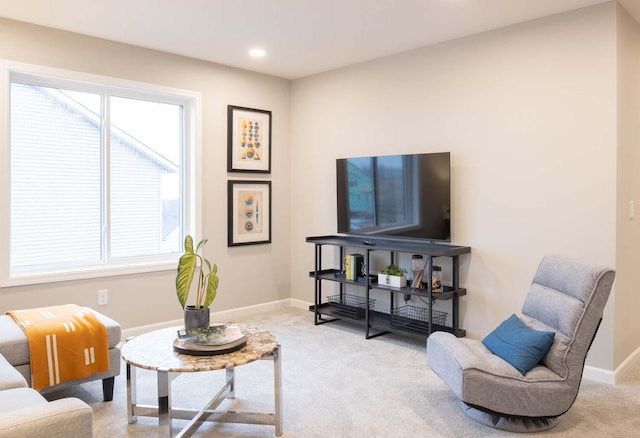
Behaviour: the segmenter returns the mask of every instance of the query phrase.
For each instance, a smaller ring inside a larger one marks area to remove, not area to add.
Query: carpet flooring
[[[365,340],[362,328],[343,322],[336,322],[314,326],[312,313],[296,308],[288,308],[237,320],[241,322],[269,329],[276,335],[282,347],[283,393],[283,438],[344,437],[492,437],[523,436],[492,429],[473,422],[461,410],[456,398],[447,387],[428,367],[424,343],[392,334]],[[562,417],[558,427],[543,433],[549,437],[640,437],[640,370],[635,370],[623,384],[610,385],[584,380],[578,398],[570,411]],[[93,382],[48,395],[49,400],[73,395],[90,404],[94,410],[94,436],[100,438],[157,436],[157,419],[139,417],[137,423],[128,425],[126,405],[126,380],[124,370],[116,379],[113,402],[102,402],[101,382]],[[224,401],[220,408],[244,411],[273,411],[273,362],[258,361],[236,368],[236,399]],[[198,409],[222,386],[225,372],[214,372],[180,374],[172,383],[173,406]],[[194,433],[193,437],[274,437],[274,426],[208,423],[206,422]],[[156,391],[155,374],[141,369],[138,373],[138,403],[154,404]],[[173,430],[176,434],[187,422],[174,419]]]

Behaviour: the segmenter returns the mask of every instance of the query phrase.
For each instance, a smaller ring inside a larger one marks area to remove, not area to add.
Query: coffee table
[[[225,354],[209,356],[194,356],[175,352],[172,347],[179,327],[157,330],[127,339],[121,351],[121,355],[126,364],[128,423],[135,423],[138,416],[159,417],[159,437],[171,437],[172,418],[191,420],[175,437],[190,436],[203,421],[274,425],[276,437],[282,435],[282,392],[280,347],[273,334],[266,330],[248,326],[240,325],[241,330],[248,338],[246,346],[239,350]],[[274,385],[275,413],[261,413],[215,410],[225,398],[235,398],[234,368],[257,360],[272,360],[274,364]],[[215,371],[226,370],[226,383],[204,407],[198,411],[189,409],[175,408],[171,406],[171,380],[181,373]],[[136,391],[136,368],[157,371],[158,406],[138,405]]]

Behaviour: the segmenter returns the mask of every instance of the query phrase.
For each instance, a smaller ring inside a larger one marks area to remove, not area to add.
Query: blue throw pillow
[[[523,375],[536,366],[544,357],[550,348],[554,340],[555,332],[534,330],[524,325],[514,313],[481,341],[493,354],[500,357],[512,365]]]

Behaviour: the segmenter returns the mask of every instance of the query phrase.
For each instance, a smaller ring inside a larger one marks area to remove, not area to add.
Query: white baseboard
[[[615,375],[614,371],[607,370],[587,365],[585,365],[583,373],[583,378],[594,381],[614,385],[615,383]]]
[[[585,366],[583,377],[590,380],[614,385],[623,382],[628,375],[634,370],[640,367],[640,348],[638,348],[630,355],[613,371],[603,369],[590,366]]]
[[[274,310],[290,307],[294,307],[307,310],[311,304],[297,299],[285,299],[276,301],[217,312],[213,312],[212,316],[217,321],[231,321],[235,319]],[[183,319],[176,319],[158,323],[130,328],[122,330],[122,339],[125,340],[130,337],[136,336],[147,332],[164,328],[183,325]]]
[[[290,298],[291,306],[292,307],[298,308],[304,310],[308,310],[310,306],[314,306],[312,302],[308,302],[301,300],[292,298],[291,300]]]
[[[291,307],[291,298],[282,300],[254,305],[212,313],[212,317],[217,321],[233,321],[234,319],[284,308]]]

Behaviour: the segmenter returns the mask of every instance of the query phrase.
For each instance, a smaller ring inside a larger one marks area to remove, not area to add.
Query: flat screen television
[[[418,238],[433,241],[451,241],[450,152],[403,155],[379,156],[337,159],[337,211],[338,233],[354,235],[401,238]]]

